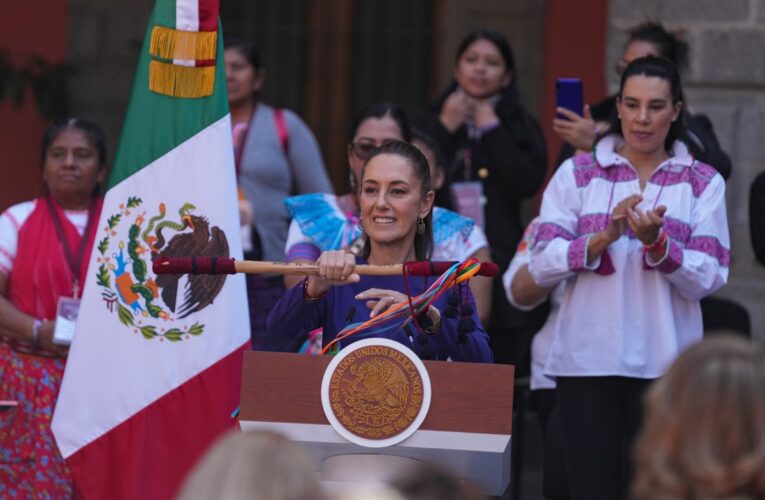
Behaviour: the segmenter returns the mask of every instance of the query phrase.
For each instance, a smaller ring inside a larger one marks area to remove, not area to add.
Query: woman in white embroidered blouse
[[[703,337],[699,299],[726,284],[730,254],[723,179],[712,167],[695,161],[679,138],[683,132],[683,95],[678,70],[666,59],[650,56],[634,60],[623,72],[617,108],[619,114],[608,135],[598,142],[593,153],[565,161],[544,193],[540,227],[529,270],[537,283],[548,287],[568,278],[558,323],[544,373],[557,379],[558,400],[564,424],[572,498],[592,500],[625,498],[629,477],[629,448],[640,425],[642,393],[651,380],[661,376],[680,351]]]

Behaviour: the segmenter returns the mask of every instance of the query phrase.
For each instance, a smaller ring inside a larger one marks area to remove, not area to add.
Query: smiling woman
[[[628,450],[640,425],[641,395],[651,380],[660,377],[679,352],[702,338],[702,320],[699,300],[727,283],[730,252],[723,179],[712,167],[696,161],[679,139],[684,133],[683,95],[677,70],[667,59],[649,56],[631,61],[622,74],[618,103],[619,116],[612,122],[610,133],[597,143],[594,152],[565,161],[546,189],[529,270],[537,285],[552,286],[562,282],[565,289],[544,373],[556,378],[558,402],[565,432],[566,460],[573,499],[624,499],[629,478]]]
[[[57,309],[61,298],[77,297],[85,280],[88,260],[95,237],[101,206],[98,186],[105,179],[106,155],[104,135],[97,126],[84,120],[72,119],[54,123],[46,131],[42,140],[41,161],[46,194],[38,199],[13,206],[0,215],[0,381],[0,400],[13,399],[19,401],[19,406],[0,415],[0,496],[8,496],[11,487],[22,497],[48,496],[54,498],[69,498],[72,494],[71,478],[50,432],[50,422],[64,368],[68,347],[55,344],[53,338]]]
[[[398,149],[391,146],[385,149],[389,154],[372,156],[363,169],[360,201],[363,226],[368,236],[364,255],[370,263],[377,264],[399,263],[414,260],[426,260],[430,255],[433,246],[432,213],[434,193],[431,189],[429,167],[423,155],[414,147],[399,143]]]
[[[360,276],[354,272],[356,264],[402,264],[407,261],[429,259],[433,245],[432,207],[434,195],[430,185],[430,170],[426,159],[416,147],[400,141],[391,141],[374,151],[363,167],[359,199],[362,225],[366,238],[363,255],[357,257],[342,250],[325,251],[318,258],[319,276],[311,276],[287,292],[271,312],[268,323],[270,334],[281,339],[296,338],[300,333],[324,327],[323,344],[328,345],[347,324],[374,316],[393,306],[407,301],[406,286],[402,276]],[[418,317],[416,332],[404,325],[383,331],[371,331],[358,339],[379,336],[389,338],[412,348],[421,358],[487,362],[493,361],[487,335],[480,323],[469,286],[461,290],[464,303],[460,314],[442,314],[447,308],[447,296],[455,296],[456,289],[443,295]],[[412,294],[420,294],[426,289],[429,283],[418,280],[410,286]],[[343,348],[357,339],[354,337],[341,343]]]
[[[351,192],[338,197],[316,194],[291,197],[284,201],[294,218],[291,224],[286,247],[287,258],[290,262],[312,264],[318,259],[322,251],[343,249],[355,255],[362,255],[364,248],[364,236],[359,225],[361,221],[360,182],[364,165],[378,148],[389,142],[414,140],[408,119],[400,106],[387,102],[379,102],[368,105],[357,114],[351,126],[350,141],[347,148],[348,174]],[[434,237],[432,259],[439,261],[464,261],[472,257],[483,261],[491,260],[485,234],[472,220],[440,207],[435,207],[432,216]],[[482,320],[488,319],[491,299],[491,278],[480,277],[471,281],[470,285],[477,302],[479,314]],[[300,276],[285,276],[286,286],[291,287],[300,282]],[[439,170],[439,165],[430,164],[431,171]],[[431,185],[434,190],[441,186],[437,186]]]

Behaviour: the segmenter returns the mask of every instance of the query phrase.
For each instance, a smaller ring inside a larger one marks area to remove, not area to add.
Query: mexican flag
[[[157,0],[142,49],[117,156],[110,177],[76,329],[52,425],[60,449],[84,498],[171,498],[192,465],[216,436],[235,425],[230,416],[239,401],[242,350],[250,343],[245,284],[242,276],[154,275],[151,262],[161,256],[206,255],[242,258],[235,173],[217,0]]]

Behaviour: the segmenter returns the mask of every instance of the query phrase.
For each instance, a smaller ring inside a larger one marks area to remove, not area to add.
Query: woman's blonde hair
[[[652,385],[646,395],[646,417],[643,430],[635,444],[635,471],[631,494],[634,499],[662,500],[667,499],[765,499],[765,356],[762,348],[744,339],[721,334],[703,341],[681,354],[664,377]]]
[[[179,495],[178,500],[237,500],[324,500],[320,486],[317,472],[311,459],[299,445],[276,433],[263,431],[249,432],[231,431],[218,440],[194,468],[186,479]]]

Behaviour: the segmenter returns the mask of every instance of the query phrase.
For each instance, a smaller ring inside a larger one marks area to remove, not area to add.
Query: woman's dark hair
[[[514,54],[510,44],[505,35],[496,30],[485,28],[480,28],[468,34],[458,46],[455,58],[455,64],[472,43],[479,40],[486,40],[493,44],[499,51],[507,67],[508,71],[512,72],[512,77],[509,85],[501,90],[500,93],[517,101],[518,94],[516,84],[516,75]],[[454,90],[455,83],[450,90],[450,92]]]
[[[91,121],[73,117],[73,118],[55,120],[44,132],[41,143],[41,168],[44,167],[48,151],[52,144],[62,131],[72,128],[76,129],[83,133],[94,148],[98,155],[99,167],[102,169],[106,167],[106,156],[107,156],[105,135],[100,127]],[[91,194],[93,197],[98,196],[101,191],[101,186],[99,182],[94,188]],[[47,186],[43,186],[44,191],[47,192]]]
[[[671,61],[680,71],[688,65],[689,49],[688,43],[677,35],[666,30],[661,23],[654,21],[644,21],[628,31],[628,37],[627,46],[632,42],[639,41],[647,42],[655,45],[658,49],[659,55]]]
[[[412,138],[411,142],[418,141],[422,143],[432,152],[436,165],[432,166],[436,169],[445,170],[445,162],[443,153],[440,147],[431,136],[418,128],[414,127],[412,130]]]
[[[245,39],[234,37],[224,38],[224,50],[229,49],[234,49],[240,52],[248,62],[256,71],[261,69],[262,65],[259,53],[254,43]]]
[[[665,58],[650,55],[633,60],[625,69],[621,77],[618,99],[622,99],[625,85],[628,79],[634,76],[658,77],[668,82],[670,86],[671,97],[673,105],[684,102],[683,92],[679,73],[676,66]],[[685,135],[686,130],[684,109],[681,109],[677,118],[671,125],[664,143],[665,150],[671,153],[674,142],[682,139]],[[623,137],[623,132],[618,114],[614,113],[612,116],[609,131]]]
[[[500,32],[496,30],[485,28],[480,28],[470,33],[462,40],[458,46],[454,62],[458,62],[460,58],[470,45],[476,41],[484,39],[492,43],[498,49],[502,56],[509,71],[515,71],[515,66],[514,55],[510,45],[506,37]]]
[[[412,137],[411,126],[406,114],[403,109],[397,104],[391,102],[381,101],[370,104],[356,114],[352,122],[350,132],[350,141],[352,142],[355,135],[359,127],[366,119],[373,118],[381,119],[384,117],[391,117],[397,124],[401,132],[404,141],[410,142]]]
[[[103,131],[95,123],[79,118],[70,118],[55,120],[45,131],[42,138],[40,151],[41,155],[41,165],[42,167],[45,163],[48,150],[53,142],[64,129],[74,128],[82,132],[96,150],[98,154],[98,158],[101,168],[105,167],[107,154],[106,149],[106,140]]]
[[[363,180],[366,167],[373,158],[382,155],[393,155],[398,156],[406,161],[411,165],[415,178],[420,181],[420,193],[424,198],[431,189],[431,181],[429,165],[426,158],[418,148],[406,142],[398,141],[392,141],[384,144],[374,152],[366,162],[361,176]],[[415,233],[414,247],[416,260],[430,260],[434,244],[433,233],[433,218],[431,209],[423,220],[425,224],[425,230],[422,235]],[[370,238],[366,238],[363,255],[368,259],[371,249]]]

